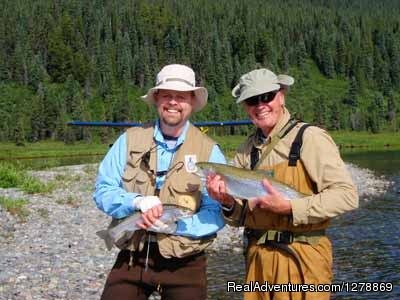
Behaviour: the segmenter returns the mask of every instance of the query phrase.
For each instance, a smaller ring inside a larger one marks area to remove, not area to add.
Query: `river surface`
[[[363,153],[353,153],[349,152],[343,154],[344,160],[374,171],[377,176],[384,176],[393,183],[382,196],[374,198],[360,199],[360,205],[359,209],[341,216],[334,219],[331,226],[328,230],[328,235],[332,241],[334,252],[334,283],[349,282],[376,282],[393,284],[393,291],[389,293],[368,293],[344,292],[332,294],[332,299],[400,299],[400,240],[399,236],[400,228],[400,151],[375,151]],[[241,252],[233,250],[210,254],[208,262],[208,286],[210,299],[242,299],[242,293],[226,293],[227,281],[243,282],[244,274],[244,261]],[[97,162],[103,157],[99,156],[80,157],[51,160],[41,160],[24,161],[23,165],[29,165],[35,169],[43,167],[42,162],[46,161],[45,167]]]
[[[349,282],[377,282],[393,284],[393,291],[389,293],[368,293],[344,292],[332,294],[331,299],[400,299],[400,239],[399,235],[400,229],[400,151],[384,151],[380,152],[360,153],[343,153],[344,160],[374,171],[377,176],[384,176],[394,182],[381,197],[364,199],[360,199],[360,209],[348,213],[334,219],[328,231],[328,235],[332,241],[334,252],[334,283]],[[243,282],[244,274],[243,254],[232,251],[225,251],[209,256],[209,287],[210,299],[242,299],[242,294],[226,293],[227,281]]]

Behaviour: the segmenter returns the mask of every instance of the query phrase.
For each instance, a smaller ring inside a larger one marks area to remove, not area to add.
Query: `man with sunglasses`
[[[240,146],[234,159],[234,166],[250,169],[273,170],[274,178],[289,185],[306,195],[302,198],[289,200],[272,187],[268,180],[262,181],[267,195],[252,200],[258,204],[251,212],[248,208],[246,199],[235,199],[227,194],[224,181],[217,175],[207,177],[207,187],[210,196],[222,203],[226,220],[232,225],[245,227],[244,232],[248,243],[245,250],[246,258],[246,282],[275,284],[286,291],[254,292],[245,292],[244,296],[245,300],[262,299],[329,299],[329,292],[304,292],[308,288],[315,288],[319,284],[329,284],[332,280],[332,253],[331,244],[325,233],[331,218],[358,207],[358,194],[350,176],[341,158],[337,147],[327,132],[317,127],[292,119],[285,105],[285,95],[295,79],[286,75],[277,76],[268,69],[257,69],[242,76],[238,85],[233,89],[232,94],[236,99],[236,103],[241,103],[256,127],[255,132]],[[290,289],[289,284],[309,284],[303,289]]]
[[[205,161],[225,163],[225,159],[218,145],[189,122],[190,115],[204,108],[207,103],[207,89],[195,86],[195,73],[190,67],[174,64],[165,66],[157,75],[156,86],[150,89],[142,99],[157,109],[159,119],[142,127],[128,129],[113,145],[100,165],[94,196],[97,206],[114,219],[111,226],[117,223],[121,219],[135,213],[142,217],[138,223],[142,229],[126,237],[127,243],[116,245],[121,249],[116,262],[107,279],[101,300],[118,299],[147,299],[154,291],[158,291],[162,299],[170,300],[191,299],[203,300],[207,298],[206,259],[204,251],[212,242],[217,231],[225,225],[219,203],[208,196],[207,191],[202,189],[199,177],[195,175],[196,169],[195,161]],[[165,234],[154,234],[146,230],[158,221],[163,212],[163,204],[178,205],[194,214],[178,221],[173,235]]]

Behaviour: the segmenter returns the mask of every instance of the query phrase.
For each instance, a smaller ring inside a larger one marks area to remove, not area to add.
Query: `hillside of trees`
[[[282,0],[278,1],[256,0],[183,0],[60,0],[0,1],[0,141],[14,141],[18,144],[50,138],[70,142],[83,139],[89,141],[95,136],[106,142],[110,129],[71,128],[66,125],[71,120],[137,121],[141,122],[155,118],[155,112],[138,98],[153,84],[155,76],[162,66],[169,63],[180,63],[189,65],[195,70],[200,84],[206,86],[209,92],[209,104],[205,110],[194,116],[193,120],[232,120],[246,118],[242,108],[234,103],[230,91],[242,74],[255,68],[266,67],[275,71],[292,75],[296,81],[287,99],[288,108],[302,119],[322,126],[330,130],[379,131],[397,132],[400,124],[400,2],[395,0],[364,1],[360,0]]]

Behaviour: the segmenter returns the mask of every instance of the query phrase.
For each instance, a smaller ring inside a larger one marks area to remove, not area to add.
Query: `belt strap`
[[[311,245],[316,245],[321,237],[325,236],[325,230],[319,230],[307,232],[303,232],[299,233],[288,231],[268,230],[264,230],[246,229],[245,233],[248,237],[257,239],[257,244],[259,245],[266,244],[267,241],[272,241],[278,243],[286,244],[290,244],[294,242],[300,242],[307,243]]]

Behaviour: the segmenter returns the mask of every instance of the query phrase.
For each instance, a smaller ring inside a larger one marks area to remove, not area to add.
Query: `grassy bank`
[[[373,134],[366,132],[330,132],[331,136],[342,151],[346,151],[347,149],[360,150],[360,151],[392,149],[400,149],[400,133],[385,133]],[[238,146],[244,141],[245,137],[241,136],[214,136],[213,138],[219,143],[228,157],[232,157]]]
[[[28,201],[24,199],[12,199],[5,197],[0,196],[0,206],[11,214],[15,216],[22,222],[24,222],[28,216],[29,214],[29,210],[25,207],[28,203]]]
[[[51,182],[46,184],[33,177],[26,172],[22,166],[16,166],[6,162],[0,162],[0,188],[19,188],[24,191],[30,194],[39,193],[46,193],[51,191],[55,187]]]
[[[109,144],[102,144],[94,143],[90,144],[84,143],[76,143],[73,145],[67,145],[61,142],[47,141],[24,145],[22,146],[16,146],[11,143],[4,143],[0,144],[0,161],[7,161],[15,159],[42,158],[46,160],[52,159],[60,159],[64,157],[74,158],[73,157],[100,155],[100,157],[106,153],[109,148]],[[360,149],[361,151],[391,149],[400,149],[400,133],[385,133],[373,134],[365,132],[332,132],[330,133],[338,146],[343,150],[350,149]],[[221,146],[227,156],[232,157],[236,149],[244,140],[245,136],[212,136]]]
[[[26,143],[25,146],[17,146],[12,143],[0,143],[0,161],[5,160],[23,158],[32,158],[70,156],[95,155],[103,155],[108,150],[108,145],[95,143],[91,144],[86,143],[82,142],[76,143],[72,145],[66,145],[65,143],[56,141],[43,141],[35,143]]]
[[[387,148],[400,149],[400,133],[385,133],[373,134],[366,132],[330,132],[331,135],[335,141],[337,145],[343,148],[363,148],[380,149]]]

